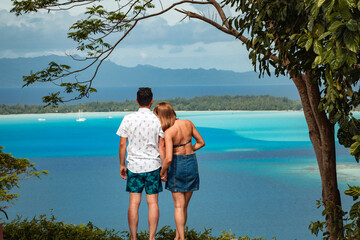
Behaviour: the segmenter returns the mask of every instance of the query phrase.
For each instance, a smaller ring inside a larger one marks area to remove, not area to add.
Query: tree
[[[86,59],[91,62],[84,69],[71,70],[69,66],[51,62],[47,69],[24,77],[25,86],[38,82],[53,82],[65,88],[65,92],[69,93],[75,91],[79,93],[77,99],[96,91],[91,85],[101,64],[137,24],[146,18],[155,17],[171,10],[181,12],[186,17],[199,19],[236,38],[246,45],[255,70],[259,70],[260,75],[269,74],[272,67],[277,75],[288,75],[292,80],[298,89],[309,130],[309,135],[315,151],[322,183],[322,195],[326,207],[334,206],[341,206],[336,174],[335,132],[334,125],[339,124],[338,138],[340,143],[346,147],[350,147],[350,152],[359,162],[360,154],[360,122],[350,113],[360,102],[358,85],[360,73],[359,65],[360,19],[360,0],[289,0],[224,0],[221,4],[214,0],[179,0],[158,12],[148,14],[147,10],[154,7],[152,0],[128,0],[124,2],[118,1],[118,8],[109,11],[99,4],[86,8],[87,19],[79,20],[71,28],[67,36],[77,42],[79,51],[88,51]],[[50,11],[63,10],[99,2],[94,0],[13,0],[13,12],[20,14],[34,12],[42,9]],[[341,213],[334,207],[333,213],[326,216],[328,232],[331,240],[343,235]],[[218,17],[206,17],[206,15],[186,10],[186,4],[197,5],[206,5],[213,8]],[[83,81],[61,82],[64,78],[77,73],[95,67],[93,77]],[[47,104],[57,104],[67,101],[58,92],[43,98]],[[123,33],[113,45],[105,42],[112,33]],[[232,17],[226,15],[224,11],[229,6],[237,13]]]
[[[23,158],[14,158],[11,154],[2,152],[3,147],[0,146],[0,203],[1,201],[0,210],[5,213],[4,210],[7,206],[6,207],[6,203],[10,203],[17,199],[20,195],[10,192],[15,187],[19,188],[19,182],[23,180],[27,179],[31,177],[40,177],[41,174],[47,174],[49,171],[37,171],[34,164],[27,159]]]
[[[10,154],[3,152],[4,147],[0,146],[0,207],[0,211],[4,213],[6,218],[8,218],[7,214],[5,210],[9,206],[5,206],[6,203],[12,202],[20,196],[10,191],[15,187],[19,187],[19,182],[28,178],[33,177],[40,177],[41,174],[47,174],[49,171],[37,171],[34,164],[27,159],[22,158],[20,159],[14,157]],[[3,218],[0,217],[0,239],[4,238],[3,237],[3,233],[2,222]]]

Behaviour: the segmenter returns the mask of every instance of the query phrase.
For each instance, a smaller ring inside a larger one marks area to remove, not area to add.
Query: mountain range
[[[108,60],[103,62],[93,83],[93,87],[117,87],[148,86],[152,87],[161,86],[238,86],[291,85],[292,81],[283,76],[277,77],[273,76],[266,76],[260,79],[257,72],[245,72],[241,73],[232,71],[211,69],[165,69],[147,65],[140,65],[133,67],[128,67],[120,66]],[[84,66],[84,62],[74,61],[70,57],[53,55],[30,58],[4,58],[0,59],[0,88],[19,88],[23,85],[22,76],[44,69],[51,61],[72,66],[72,70],[78,69]],[[84,80],[89,78],[95,69],[93,68],[82,73],[76,77],[80,80]],[[40,88],[47,87],[53,87],[53,85],[45,84],[33,84],[32,87]]]

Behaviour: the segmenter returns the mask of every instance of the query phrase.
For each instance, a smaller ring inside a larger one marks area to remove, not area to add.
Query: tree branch
[[[206,17],[196,13],[189,11],[177,9],[174,9],[190,18],[195,18],[203,21],[215,27],[219,30],[225,33],[233,36],[241,41],[245,44],[247,44],[250,40],[244,36],[240,34],[240,33],[230,26],[225,14],[222,9],[220,5],[214,0],[208,0],[208,4],[210,4],[214,6],[218,13],[222,21],[222,25]],[[272,54],[268,57],[275,61],[278,60],[278,57]],[[254,46],[251,47],[254,49]]]

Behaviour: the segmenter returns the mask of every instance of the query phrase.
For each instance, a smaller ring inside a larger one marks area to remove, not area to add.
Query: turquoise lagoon
[[[195,192],[189,207],[188,226],[202,232],[203,228],[213,228],[213,235],[219,235],[222,230],[232,231],[237,236],[264,237],[268,239],[275,235],[279,240],[298,239],[318,239],[308,231],[309,221],[321,220],[321,210],[316,208],[316,200],[321,199],[321,185],[312,146],[309,140],[307,126],[302,112],[240,111],[220,112],[178,112],[179,118],[192,120],[206,141],[206,147],[198,152],[198,157],[201,181],[200,191]],[[18,215],[30,218],[44,214],[53,214],[60,220],[77,224],[91,222],[102,228],[114,228],[120,231],[127,230],[127,215],[128,195],[125,191],[125,182],[119,176],[118,148],[119,138],[115,133],[125,113],[84,113],[85,122],[75,122],[77,114],[12,115],[0,116],[0,145],[6,147],[5,152],[10,152],[16,157],[25,157],[34,162],[39,170],[49,170],[50,174],[40,179],[30,179],[23,182],[20,189],[14,190],[22,196],[7,211],[12,220]],[[346,188],[346,184],[359,184],[359,168],[355,161],[349,154],[347,149],[337,146],[337,154],[339,165],[339,187],[342,193]],[[159,228],[167,224],[174,228],[172,198],[170,192],[166,190],[159,195],[160,215]],[[139,230],[147,230],[147,209],[144,197],[140,212]],[[342,199],[345,210],[351,205],[352,199],[343,195]],[[40,117],[46,121],[39,121]]]

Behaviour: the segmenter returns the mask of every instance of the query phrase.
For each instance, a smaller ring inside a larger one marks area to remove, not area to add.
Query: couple
[[[120,137],[119,155],[120,161],[120,174],[122,178],[127,180],[126,191],[130,192],[130,197],[128,213],[128,219],[131,236],[131,240],[137,240],[136,236],[139,216],[138,211],[140,205],[143,188],[145,188],[147,202],[149,210],[148,218],[149,226],[149,240],[155,240],[155,236],[159,218],[158,193],[162,191],[162,185],[161,180],[166,182],[165,188],[172,192],[175,208],[176,240],[185,240],[185,226],[187,218],[187,208],[193,191],[199,190],[199,177],[196,156],[194,152],[204,146],[205,144],[203,139],[191,121],[187,120],[180,120],[176,118],[176,114],[172,107],[169,103],[159,103],[155,108],[153,113],[149,110],[153,103],[153,95],[150,88],[139,88],[136,101],[139,105],[138,111],[125,116],[117,132]],[[193,146],[191,142],[192,137],[197,141]],[[127,152],[127,167],[125,164],[125,156]]]

